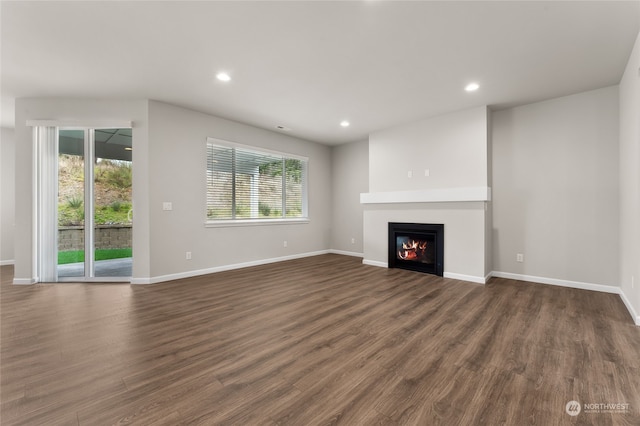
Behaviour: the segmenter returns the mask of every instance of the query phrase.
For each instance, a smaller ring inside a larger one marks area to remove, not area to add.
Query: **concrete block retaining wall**
[[[95,235],[95,245],[96,249],[130,248],[132,243],[132,225],[97,225]],[[84,250],[84,226],[69,226],[67,227],[59,227],[58,236],[58,251]]]

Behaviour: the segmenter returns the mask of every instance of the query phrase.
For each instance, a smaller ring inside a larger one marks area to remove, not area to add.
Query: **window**
[[[306,200],[306,192],[307,158],[249,147],[215,139],[209,138],[207,142],[207,221],[229,221],[303,219],[307,217]]]

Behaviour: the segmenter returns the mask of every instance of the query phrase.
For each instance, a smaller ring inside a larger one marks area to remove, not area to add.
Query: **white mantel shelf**
[[[461,188],[431,189],[427,190],[405,191],[360,193],[360,204],[367,204],[409,203],[453,202],[466,202],[487,201],[491,200],[491,187],[465,187]]]

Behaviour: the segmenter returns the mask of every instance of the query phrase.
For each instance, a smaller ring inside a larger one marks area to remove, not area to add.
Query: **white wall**
[[[618,261],[619,257],[618,124],[618,87],[609,87],[574,95],[494,112],[492,121],[493,177],[493,263],[495,271],[583,283],[615,286],[619,284]],[[524,263],[516,263],[516,253],[524,253]]]
[[[373,133],[369,139],[369,192],[388,192],[414,190],[447,189],[470,187],[487,187],[489,182],[488,143],[488,111],[486,107],[479,107],[425,119]],[[486,249],[491,246],[487,234],[489,210],[485,210],[485,202],[463,201],[459,202],[430,203],[366,204],[364,208],[364,263],[387,265],[387,222],[441,223],[445,225],[445,248],[444,275],[483,283],[491,263]],[[425,176],[424,169],[429,169],[429,176]],[[408,177],[408,171],[412,171],[412,177]]]
[[[362,254],[363,248],[363,208],[360,202],[360,193],[368,192],[368,140],[351,143],[332,147],[332,171],[332,231],[331,248],[337,251]],[[353,237],[355,243],[351,242]]]
[[[190,271],[206,271],[222,267],[329,250],[331,233],[331,151],[329,147],[163,103],[150,100],[149,107],[150,180],[151,262],[151,278],[179,276]],[[309,223],[205,228],[206,200],[205,194],[206,137],[211,137],[308,157]],[[173,211],[162,211],[162,204],[165,200],[173,203]],[[186,251],[192,251],[192,260],[185,260]],[[282,243],[286,240],[289,245],[285,248]]]
[[[372,133],[369,139],[369,192],[375,192],[470,187],[486,187],[488,182],[487,143],[487,108],[483,106],[430,118]],[[425,169],[429,169],[429,176],[425,177]],[[407,177],[410,170],[413,177]]]
[[[620,171],[619,175],[620,191],[620,278],[622,290],[636,317],[636,324],[640,325],[640,171],[640,32],[619,86],[620,108]],[[634,282],[632,286],[632,277]]]
[[[15,149],[14,130],[2,127],[0,137],[0,201],[1,205],[0,216],[0,265],[13,263],[14,257],[14,234],[15,212]]]
[[[147,101],[117,101],[66,99],[16,99],[15,139],[16,143],[16,224],[15,233],[21,237],[15,239],[15,280],[19,282],[28,282],[36,278],[32,258],[32,177],[34,172],[32,166],[32,128],[26,126],[26,120],[50,120],[77,121],[85,123],[108,120],[115,121],[133,121],[133,195],[134,199],[133,256],[133,277],[149,277],[149,236],[148,189],[150,185],[149,181],[147,125],[148,118]]]

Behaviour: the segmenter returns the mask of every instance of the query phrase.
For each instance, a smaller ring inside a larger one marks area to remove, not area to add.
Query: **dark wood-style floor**
[[[640,425],[640,327],[635,327],[619,296],[494,278],[485,286],[406,271],[363,266],[358,258],[326,255],[148,286],[113,284],[50,284],[30,286],[11,286],[12,267],[2,267],[1,304],[1,425],[215,424],[382,425],[560,425],[565,424]],[[613,413],[582,412],[573,418],[564,411],[570,400],[591,404],[628,404],[629,409]]]

